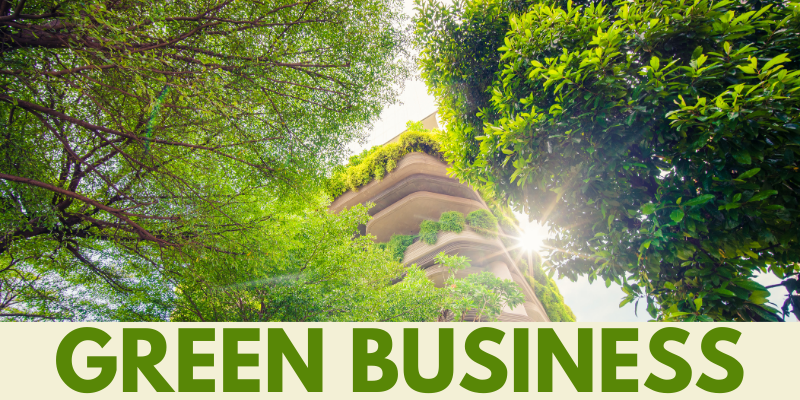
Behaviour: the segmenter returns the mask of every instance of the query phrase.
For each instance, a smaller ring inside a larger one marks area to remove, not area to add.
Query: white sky
[[[618,306],[624,296],[619,286],[613,283],[606,289],[604,281],[596,281],[589,285],[587,277],[581,277],[576,283],[565,279],[557,280],[557,284],[566,304],[569,305],[580,322],[644,322],[651,318],[646,311],[646,302],[640,301],[637,318],[632,303],[620,308]],[[405,129],[406,122],[420,120],[436,110],[435,98],[427,93],[426,85],[418,77],[414,80],[406,81],[404,91],[399,97],[400,104],[387,107],[382,113],[379,120],[375,122],[366,143],[362,145],[354,143],[349,147],[355,154],[367,148],[384,143]],[[770,289],[771,294],[770,299],[779,309],[785,299],[786,290],[782,287]],[[780,280],[773,275],[759,275],[755,280],[765,286],[780,283]],[[413,14],[413,0],[405,0],[404,9],[409,16]],[[527,217],[523,215],[516,215],[522,224],[526,223]],[[544,230],[535,226],[536,232],[543,234]],[[794,316],[789,316],[787,320],[798,321]]]

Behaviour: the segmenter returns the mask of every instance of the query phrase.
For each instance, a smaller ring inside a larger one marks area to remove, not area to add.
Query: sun
[[[546,249],[544,241],[548,236],[548,228],[536,222],[523,223],[520,226],[522,230],[519,240],[520,247],[529,252],[540,252]]]
[[[525,230],[519,239],[520,244],[522,249],[529,252],[537,252],[541,250],[543,245],[543,239],[538,233],[531,230]]]

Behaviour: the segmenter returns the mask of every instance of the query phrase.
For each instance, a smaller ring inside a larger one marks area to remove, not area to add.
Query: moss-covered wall
[[[553,322],[575,322],[576,318],[570,307],[564,303],[563,297],[561,295],[555,282],[545,274],[538,262],[534,262],[534,268],[523,268],[523,274],[539,300],[541,301],[549,318]],[[523,261],[520,264],[527,267],[527,262]],[[527,272],[532,270],[533,276]]]

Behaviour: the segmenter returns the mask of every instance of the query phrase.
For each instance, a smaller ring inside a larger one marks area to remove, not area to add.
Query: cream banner
[[[747,399],[797,395],[800,324],[786,323],[693,324],[574,323],[568,324],[362,323],[93,323],[4,323],[0,325],[1,346],[0,381],[5,399],[71,399],[108,398],[121,399],[288,398],[406,399],[417,395],[445,398],[606,398],[610,399],[651,397],[694,398],[711,395]]]

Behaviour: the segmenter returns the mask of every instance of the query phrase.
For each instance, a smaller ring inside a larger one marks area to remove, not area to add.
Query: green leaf
[[[695,50],[693,51],[691,59],[696,59],[701,55],[703,54],[703,47],[701,46],[697,46]]]
[[[653,69],[654,71],[658,70],[658,69],[660,65],[660,61],[658,57],[654,56],[650,58],[650,65]]]
[[[678,223],[683,220],[684,216],[684,212],[680,209],[676,209],[670,214],[670,218],[676,223]]]
[[[764,190],[766,191],[762,191],[750,198],[748,202],[762,201],[763,200],[773,195],[775,195],[779,193],[775,190]]]
[[[747,300],[755,304],[759,304],[760,305],[768,302],[767,298],[769,297],[770,293],[766,291],[758,291],[754,292],[749,296]]]
[[[716,288],[718,289],[713,289],[713,291],[723,296],[730,297],[735,297],[735,293],[729,290],[720,288]]]
[[[684,203],[683,206],[686,207],[700,205],[704,204],[710,201],[715,198],[715,196],[710,194],[706,194],[690,200]]]
[[[665,282],[664,287],[671,290],[676,290],[676,289],[673,283],[671,282]]]
[[[748,280],[746,281],[733,281],[733,284],[740,287],[750,291],[763,291],[768,293],[767,289],[762,285],[758,283],[753,281]]]
[[[703,303],[703,299],[699,297],[699,298],[694,299],[694,303],[697,310],[699,311],[701,308]]]
[[[676,312],[668,315],[670,316],[668,317],[672,318],[680,316],[688,315],[694,313],[688,312]]]
[[[746,165],[751,164],[752,160],[750,155],[746,150],[742,149],[739,149],[732,153],[733,158],[738,162]]]
[[[784,53],[773,58],[763,66],[762,71],[766,71],[770,69],[774,65],[790,61],[792,61],[787,57],[788,53]]]
[[[754,168],[743,173],[738,176],[737,179],[744,179],[749,178],[757,174],[761,169],[759,168]]]
[[[656,205],[652,203],[647,203],[641,207],[641,212],[646,215],[653,214],[656,210]]]

